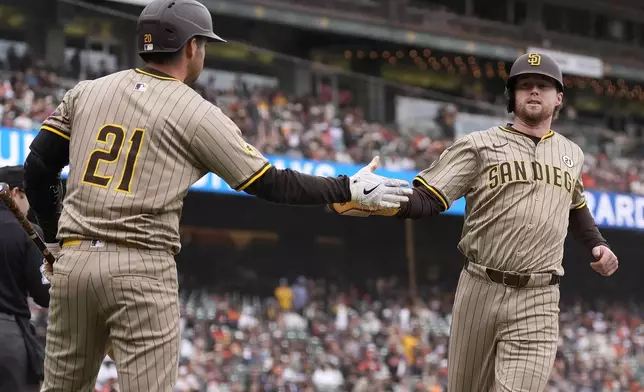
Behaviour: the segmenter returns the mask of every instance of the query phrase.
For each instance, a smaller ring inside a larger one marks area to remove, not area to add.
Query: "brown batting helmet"
[[[532,52],[521,55],[512,65],[509,76],[506,83],[506,96],[508,99],[508,112],[514,112],[514,87],[518,76],[528,74],[534,74],[546,76],[552,79],[556,82],[556,86],[559,92],[563,92],[564,89],[562,73],[559,66],[553,58],[545,54]]]
[[[227,42],[214,33],[211,14],[205,6],[196,0],[153,0],[144,8],[139,17],[137,29],[137,41],[140,54],[149,53],[174,53],[181,49],[191,38],[199,36],[204,37],[212,41]]]

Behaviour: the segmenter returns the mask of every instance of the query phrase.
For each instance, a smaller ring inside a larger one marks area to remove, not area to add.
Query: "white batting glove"
[[[383,208],[399,208],[402,202],[406,202],[410,199],[407,197],[413,193],[407,181],[395,179],[391,179],[374,174],[375,169],[379,166],[379,158],[377,155],[369,164],[350,177],[350,184],[351,200],[365,206]]]

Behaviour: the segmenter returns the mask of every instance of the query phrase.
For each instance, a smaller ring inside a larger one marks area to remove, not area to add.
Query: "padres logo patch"
[[[257,156],[258,155],[257,153],[252,146],[247,143],[244,142],[243,145],[244,148],[249,154],[253,156]]]
[[[541,62],[541,57],[539,54],[535,53],[530,53],[528,56],[528,63],[532,66],[539,66]]]
[[[573,161],[570,157],[566,156],[563,156],[562,159],[565,165],[571,168],[574,166],[574,162]]]

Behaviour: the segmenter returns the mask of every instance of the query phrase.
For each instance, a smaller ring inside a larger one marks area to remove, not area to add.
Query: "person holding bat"
[[[18,213],[24,216],[28,214],[30,206],[23,189],[23,166],[0,167],[0,183],[7,183],[0,205],[0,265],[0,348],[0,392],[28,391],[38,391],[43,377],[44,349],[36,337],[34,329],[30,322],[31,316],[28,301],[28,296],[32,297],[35,303],[46,309],[49,305],[49,282],[44,276],[41,270],[43,255],[31,240],[10,208],[6,205],[7,201],[17,207]]]

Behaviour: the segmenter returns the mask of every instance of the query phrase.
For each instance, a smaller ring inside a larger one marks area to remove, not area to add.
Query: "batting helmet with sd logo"
[[[509,76],[506,82],[506,97],[508,100],[507,112],[513,112],[515,104],[514,97],[514,91],[516,80],[520,75],[529,74],[536,74],[546,76],[552,79],[556,82],[556,86],[559,92],[563,92],[564,88],[562,72],[559,66],[553,58],[545,54],[539,53],[526,53],[516,59],[511,68]]]
[[[205,6],[196,0],[154,0],[145,7],[139,16],[137,28],[137,41],[139,54],[156,53],[173,53],[178,51],[191,39],[199,36],[204,37],[212,41],[227,42],[214,33],[211,14]]]

